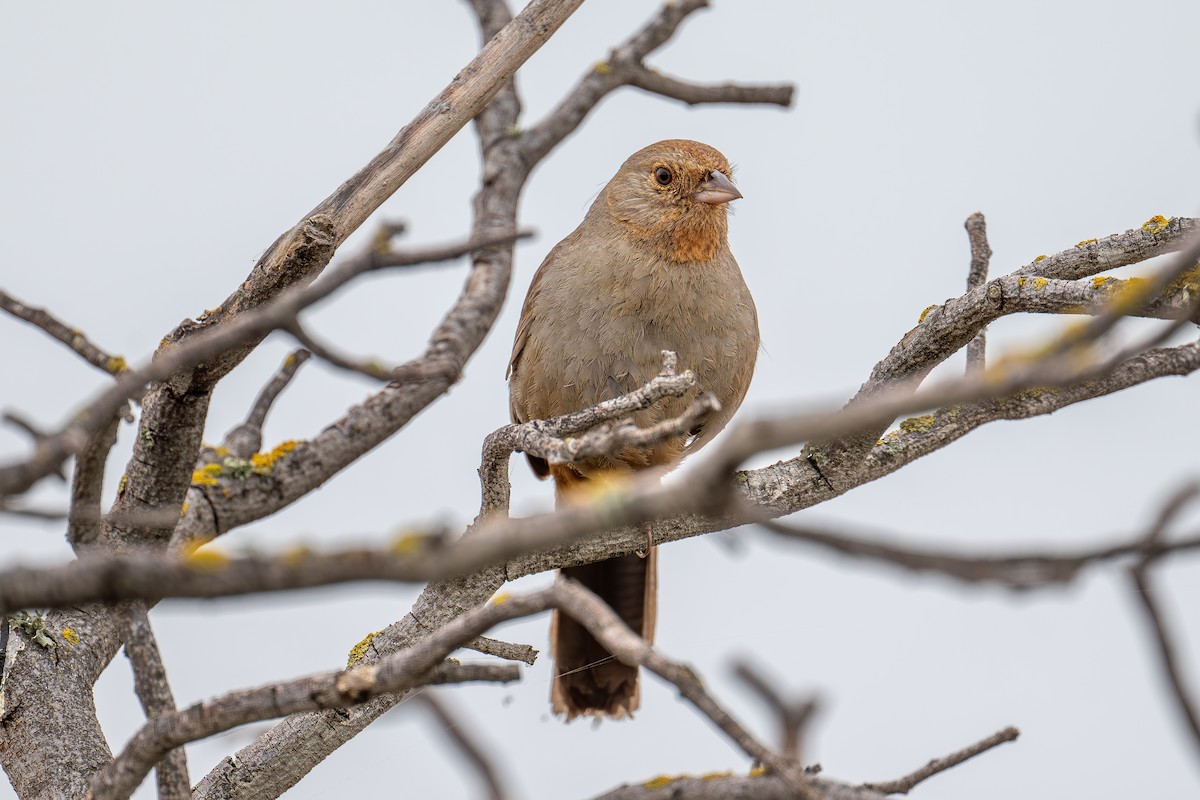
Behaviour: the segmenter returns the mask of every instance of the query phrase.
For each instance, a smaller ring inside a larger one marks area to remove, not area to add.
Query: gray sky
[[[1200,103],[1194,57],[1200,5],[1193,2],[823,3],[726,0],[695,16],[651,64],[686,78],[797,83],[795,108],[686,107],[626,89],[613,96],[536,172],[523,197],[522,220],[540,235],[518,249],[512,302],[452,393],[389,442],[295,507],[225,538],[225,549],[381,540],[408,523],[466,522],[477,509],[476,459],[483,435],[508,421],[504,370],[521,296],[545,252],[577,224],[594,194],[629,153],[657,139],[686,136],[713,144],[735,162],[742,192],[731,227],[732,246],[758,302],[765,350],[741,415],[845,401],[927,305],[962,293],[968,258],[963,219],[976,209],[988,215],[993,277],[1083,240],[1135,228],[1151,216],[1200,214]],[[382,147],[477,51],[477,33],[464,3],[213,2],[200,5],[6,3],[0,42],[0,221],[6,244],[0,286],[28,302],[45,305],[111,350],[141,361],[178,321],[219,303],[245,275],[263,249]],[[1071,589],[1019,597],[849,564],[744,530],[685,542],[663,548],[658,645],[666,655],[694,664],[722,701],[769,738],[769,720],[728,674],[731,657],[749,654],[790,687],[825,697],[808,757],[847,781],[892,778],[1011,723],[1023,729],[1021,740],[921,786],[924,800],[1192,795],[1198,786],[1195,755],[1168,699],[1123,575],[1101,570]],[[1032,421],[995,424],[893,476],[800,516],[901,532],[907,541],[959,547],[1063,546],[1135,531],[1183,476],[1195,475],[1197,380],[1168,379]],[[474,687],[442,693],[498,755],[516,797],[583,798],[661,773],[746,770],[746,759],[654,677],[635,723],[563,726],[548,715],[549,662],[544,658],[514,688]],[[165,603],[152,614],[178,702],[341,665],[354,642],[405,613],[417,588],[354,586],[267,599]],[[401,707],[335,755],[286,795],[291,800],[394,795],[399,774],[410,796],[478,797],[477,785],[421,714]],[[311,317],[315,330],[344,347],[399,362],[418,353],[466,275],[461,264],[366,280]],[[56,425],[105,380],[35,330],[0,317],[0,404]],[[536,120],[592,65],[648,17],[646,3],[613,0],[586,4],[518,76],[528,123]],[[382,216],[407,220],[413,244],[447,241],[465,233],[478,167],[475,138],[466,129],[385,205]],[[266,442],[309,437],[372,389],[368,383],[312,363],[283,397],[267,424]],[[1160,570],[1187,675],[1200,692],[1200,568],[1192,557]],[[291,343],[273,337],[219,386],[209,420],[209,441],[233,426]],[[112,745],[118,749],[142,720],[122,656],[98,684],[97,703]],[[2,519],[5,564],[67,558],[60,528]],[[1038,340],[1056,321],[1005,318],[988,333],[992,354]],[[189,747],[193,779],[262,730],[255,725]],[[552,490],[513,461],[515,510],[548,509]],[[547,619],[506,626],[498,635],[544,648]],[[110,494],[128,454],[129,427],[110,464]],[[0,428],[3,459],[24,453],[25,441]],[[47,485],[31,501],[61,506],[62,487]]]

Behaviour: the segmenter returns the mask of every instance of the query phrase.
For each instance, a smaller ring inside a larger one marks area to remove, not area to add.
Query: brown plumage
[[[578,228],[553,248],[535,275],[523,306],[509,367],[511,416],[517,423],[576,411],[637,388],[661,371],[661,350],[675,350],[680,370],[693,369],[701,387],[715,395],[722,406],[687,438],[681,436],[651,448],[629,448],[615,456],[553,466],[536,457],[529,460],[539,477],[553,476],[560,506],[575,491],[603,473],[672,466],[720,432],[741,402],[750,382],[759,345],[756,310],[727,242],[728,202],[742,196],[732,185],[729,162],[715,148],[689,140],[666,140],[632,154],[601,192]],[[556,613],[550,634],[555,667],[552,708],[569,720],[579,715],[627,717],[639,706],[638,670],[615,661],[578,623]],[[652,641],[656,615],[656,553],[653,547],[646,559],[632,555],[562,571],[600,594],[637,633]],[[634,417],[644,427],[681,413],[696,395],[663,400]]]

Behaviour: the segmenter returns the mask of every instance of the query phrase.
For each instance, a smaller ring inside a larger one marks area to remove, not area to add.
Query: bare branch
[[[161,350],[152,362],[138,369],[121,372],[113,386],[96,397],[76,417],[76,421],[46,439],[33,457],[26,461],[0,467],[0,497],[23,492],[59,465],[69,455],[79,452],[87,440],[131,397],[148,383],[166,380],[177,373],[210,361],[289,323],[303,309],[323,299],[352,279],[373,267],[373,260],[363,259],[345,263],[319,283],[289,289],[257,310],[243,313],[223,325],[210,327],[188,338],[186,343]],[[387,267],[454,259],[471,252],[527,236],[527,232],[501,232],[474,238],[462,243],[409,253],[405,259],[395,258],[389,260]]]
[[[504,800],[507,796],[501,785],[496,768],[484,751],[470,736],[463,721],[448,709],[445,703],[433,693],[427,691],[416,695],[415,700],[425,706],[439,724],[444,734],[455,746],[457,750],[480,777],[486,787],[488,800]]]
[[[1193,745],[1200,751],[1200,708],[1186,683],[1179,661],[1178,654],[1147,572],[1144,566],[1134,566],[1130,571],[1135,594],[1144,613],[1144,618],[1154,640],[1162,669],[1175,700],[1175,704],[1192,736]]]
[[[686,775],[673,777],[662,776],[640,784],[623,786],[594,800],[723,800],[734,797],[749,800],[795,800],[795,790],[772,774],[752,774],[748,776],[713,773],[696,777]],[[1016,740],[1019,735],[1017,728],[1009,727],[969,747],[945,757],[932,760],[927,765],[905,777],[887,782],[854,786],[816,776],[809,776],[806,780],[821,800],[884,800],[892,794],[905,794],[922,781],[947,770],[1005,742]]]
[[[733,797],[739,800],[795,800],[797,794],[785,781],[775,776],[757,771],[748,775],[714,772],[699,776],[686,775],[670,776],[661,775],[644,782],[626,785],[599,796],[593,800],[728,800]],[[886,795],[876,791],[848,785],[813,776],[808,779],[820,800],[886,800]]]
[[[388,380],[397,367],[388,367],[382,364],[376,359],[358,359],[336,352],[333,348],[318,341],[307,331],[297,319],[284,328],[298,343],[324,361],[337,368],[365,376],[377,380]]]
[[[234,455],[241,458],[248,458],[262,447],[262,428],[269,410],[281,392],[285,389],[295,376],[299,368],[312,355],[308,350],[298,349],[287,356],[280,368],[259,394],[245,421],[228,432],[224,440],[224,445]]]
[[[440,530],[406,539],[401,556],[395,547],[233,558],[198,553],[191,561],[139,553],[119,558],[92,557],[59,568],[14,568],[0,573],[0,613],[31,607],[62,607],[87,601],[171,597],[215,597],[318,586],[354,580],[425,581],[469,572],[510,559],[503,572],[509,579],[564,566],[572,566],[632,552],[644,546],[645,535],[635,529],[612,530],[620,525],[636,525],[641,519],[655,518],[654,543],[661,544],[753,521],[764,522],[763,505],[773,514],[786,514],[829,498],[828,490],[795,494],[784,505],[774,488],[792,466],[786,463],[745,473],[739,484],[747,504],[713,518],[670,517],[684,510],[707,509],[727,480],[714,471],[715,483],[696,480],[669,486],[635,482],[624,490],[622,502],[572,508],[520,520],[490,520],[474,534],[447,548]],[[1074,554],[1033,553],[976,557],[898,548],[853,536],[766,522],[774,530],[846,554],[882,561],[917,570],[933,570],[968,582],[998,582],[1018,589],[1070,582],[1085,566],[1145,552],[1141,539]],[[882,476],[994,419],[1021,418],[1050,412],[1099,393],[1094,384],[1059,393],[1043,391],[1002,401],[946,409],[931,419],[880,443],[854,481],[861,484]],[[1175,356],[1187,353],[1186,369],[1200,369],[1200,343],[1141,356],[1112,377],[1119,388],[1180,369]],[[1159,546],[1163,553],[1197,549],[1200,543],[1194,537]],[[482,600],[499,587],[481,584]],[[606,530],[604,537],[584,539]]]
[[[639,65],[631,68],[627,80],[628,85],[668,98],[679,100],[689,105],[724,103],[779,105],[785,107],[791,106],[795,88],[791,84],[775,85],[746,85],[730,82],[714,85],[703,85],[668,76],[653,69]]]
[[[819,709],[820,703],[816,697],[808,696],[802,699],[789,699],[779,692],[758,668],[749,661],[741,660],[735,664],[734,672],[767,706],[777,719],[780,733],[780,753],[798,764],[803,764],[803,742],[806,727]]]
[[[873,789],[884,794],[906,794],[914,787],[928,778],[945,771],[1004,743],[1017,740],[1021,732],[1014,727],[1008,727],[968,747],[944,757],[932,760],[925,766],[902,778],[885,782],[864,784],[864,788]]]
[[[511,661],[518,661],[532,666],[536,661],[539,651],[530,645],[512,643],[483,636],[479,636],[463,645],[463,648]]]
[[[94,776],[91,786],[91,800],[126,800],[151,769],[169,750],[243,724],[299,712],[327,708],[342,708],[364,702],[377,694],[402,692],[419,685],[474,680],[509,682],[519,679],[519,669],[512,665],[478,665],[438,664],[456,643],[444,637],[424,648],[393,656],[381,663],[321,674],[232,693],[149,719],[114,760]]]
[[[595,106],[609,93],[626,84],[691,104],[706,103],[742,103],[790,105],[794,87],[726,84],[719,86],[705,86],[662,75],[644,66],[643,59],[667,42],[686,18],[696,11],[709,5],[707,0],[680,0],[664,4],[657,15],[625,43],[613,49],[606,60],[589,71],[549,115],[520,136],[523,159],[531,168],[578,127]]]
[[[812,544],[839,554],[886,564],[915,572],[933,572],[967,583],[995,583],[1018,591],[1070,584],[1089,566],[1149,553],[1155,558],[1170,554],[1200,550],[1200,535],[1161,545],[1148,545],[1140,535],[1124,543],[1086,548],[1074,554],[1026,552],[1001,555],[966,556],[939,550],[900,547],[884,543],[906,538],[894,533],[874,536],[869,539],[840,532],[761,519],[759,525],[785,537]]]
[[[1124,263],[1136,263],[1152,255],[1178,250],[1186,242],[1187,250],[1141,286],[1146,289],[1120,298],[1090,323],[1068,331],[1043,348],[1042,355],[1031,363],[1012,364],[1016,370],[988,370],[1001,378],[993,383],[997,395],[1021,388],[1022,378],[1010,383],[1016,373],[1042,371],[1045,384],[1060,385],[1069,382],[1064,376],[1076,371],[1076,380],[1087,380],[1104,367],[1088,372],[1069,362],[1068,354],[1085,353],[1090,345],[1126,315],[1140,311],[1174,281],[1194,268],[1200,249],[1200,237],[1191,235],[1197,227],[1194,220],[1165,221],[1154,230],[1131,231],[1104,239],[1106,258],[1087,261],[1095,272],[1121,265],[1118,243],[1130,248]],[[994,281],[939,306],[924,311],[921,321],[873,370],[871,375],[847,405],[847,418],[853,416],[860,406],[883,395],[898,397],[915,390],[933,368],[967,344],[984,326],[1007,312],[1002,287]],[[836,471],[853,471],[892,419],[880,419],[850,436],[821,448],[820,459]],[[1061,255],[1054,263],[1083,264],[1072,255]],[[1188,306],[1200,304],[1199,291]],[[1047,270],[1056,278],[1052,263]],[[1036,262],[1045,265],[1052,257]],[[901,410],[896,416],[914,412]],[[937,401],[927,408],[945,404]],[[1025,269],[1013,274],[1022,277]],[[1176,236],[1174,230],[1187,231]],[[946,401],[963,402],[965,398]]]
[[[146,605],[143,601],[135,601],[126,605],[122,611],[122,637],[125,643],[125,652],[131,663],[135,681],[135,691],[149,720],[175,711],[175,703],[148,616]],[[168,752],[156,766],[158,800],[187,800],[191,795],[191,783],[189,779],[185,749],[179,747]]]
[[[1152,633],[1164,675],[1175,699],[1175,704],[1192,735],[1193,743],[1200,752],[1200,708],[1186,683],[1172,635],[1169,631],[1160,605],[1152,588],[1149,568],[1152,561],[1159,557],[1164,546],[1161,542],[1167,528],[1189,502],[1200,496],[1200,481],[1191,481],[1181,486],[1163,506],[1159,514],[1144,536],[1145,556],[1129,568],[1129,574],[1147,626]]]
[[[560,578],[553,587],[557,607],[581,624],[611,653],[620,661],[631,666],[643,666],[674,685],[682,695],[745,753],[790,784],[797,797],[807,800],[816,800],[817,794],[798,765],[761,744],[730,714],[710,696],[695,673],[689,667],[668,661],[625,625],[616,613],[591,592],[572,580]]]
[[[981,286],[986,282],[989,262],[992,252],[987,240],[986,223],[983,213],[976,212],[967,218],[965,225],[969,239],[971,254],[970,267],[966,287],[968,292]],[[986,338],[985,329],[981,329],[967,345],[967,375],[981,374],[985,366]]]
[[[68,510],[42,509],[12,504],[4,500],[0,500],[0,514],[4,514],[36,520],[47,521],[59,521],[67,518],[69,514]]]
[[[40,448],[51,436],[37,425],[19,413],[11,410],[3,412],[2,418],[4,421],[26,433],[33,441],[35,448]],[[52,474],[64,482],[67,480],[63,464],[59,464],[48,474]]]
[[[1138,228],[1097,240],[1082,242],[1075,247],[1049,256],[1041,256],[1012,274],[1019,276],[1032,276],[1073,280],[1145,261],[1156,256],[1178,251],[1185,247],[1190,237],[1200,230],[1200,219],[1177,217],[1167,220],[1157,216]]]
[[[127,369],[124,357],[109,355],[90,341],[84,333],[63,323],[43,308],[29,306],[0,289],[0,308],[17,318],[36,326],[52,337],[65,345],[95,367],[110,375],[116,375]]]
[[[108,457],[116,441],[120,420],[119,416],[111,416],[105,426],[92,436],[85,451],[76,457],[75,467],[71,490],[72,496],[67,539],[77,551],[96,542],[100,536],[102,486]]]

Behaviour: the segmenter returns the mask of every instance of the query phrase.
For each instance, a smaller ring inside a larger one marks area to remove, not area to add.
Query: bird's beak
[[[727,176],[721,172],[714,170],[708,174],[707,178],[699,184],[698,191],[692,195],[693,199],[701,203],[714,204],[725,203],[743,197],[741,193]]]

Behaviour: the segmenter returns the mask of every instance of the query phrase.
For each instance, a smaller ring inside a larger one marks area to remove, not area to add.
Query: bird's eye
[[[657,183],[662,186],[666,186],[670,184],[673,178],[671,170],[664,166],[658,166],[654,172],[654,177]]]

